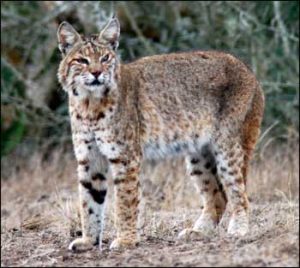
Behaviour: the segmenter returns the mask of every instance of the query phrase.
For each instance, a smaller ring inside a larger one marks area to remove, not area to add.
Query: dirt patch
[[[154,215],[158,222],[150,221],[138,247],[130,250],[120,251],[110,251],[108,248],[113,238],[111,229],[104,237],[102,253],[96,246],[92,251],[81,253],[73,253],[66,250],[67,246],[71,239],[68,235],[50,224],[40,229],[12,229],[1,233],[1,254],[2,266],[285,266],[299,266],[299,260],[298,205],[294,203],[278,203],[274,204],[253,205],[251,216],[251,234],[241,239],[234,239],[227,236],[223,227],[212,237],[204,237],[191,241],[178,241],[177,237],[178,231],[187,226],[187,218],[191,221],[196,219],[198,211],[178,211],[174,213],[167,213],[161,212]]]

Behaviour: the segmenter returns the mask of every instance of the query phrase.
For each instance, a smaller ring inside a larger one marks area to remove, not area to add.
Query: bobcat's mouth
[[[85,83],[86,85],[91,86],[99,86],[104,84],[105,83],[101,81],[101,82],[98,80],[96,79],[90,83]]]

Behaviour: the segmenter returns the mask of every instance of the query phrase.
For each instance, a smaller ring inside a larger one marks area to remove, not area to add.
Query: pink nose
[[[97,79],[98,77],[101,73],[101,71],[95,71],[90,73]]]

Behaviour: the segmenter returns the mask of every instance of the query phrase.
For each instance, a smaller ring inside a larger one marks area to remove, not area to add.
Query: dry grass
[[[143,200],[141,204],[141,234],[142,242],[138,248],[122,252],[109,252],[108,247],[115,234],[112,219],[113,212],[111,186],[108,197],[103,252],[101,254],[96,248],[92,251],[77,255],[66,251],[69,241],[79,234],[80,229],[77,202],[76,168],[73,156],[62,151],[55,151],[47,161],[43,161],[39,153],[26,160],[17,158],[5,158],[1,164],[6,172],[2,172],[1,191],[1,266],[72,266],[76,265],[85,266],[131,266],[228,266],[294,266],[299,265],[299,205],[299,148],[297,144],[293,146],[260,149],[254,158],[248,181],[248,191],[251,202],[251,233],[242,239],[232,239],[226,235],[227,216],[214,237],[204,237],[198,241],[188,242],[176,240],[178,232],[191,225],[199,215],[200,202],[192,185],[185,175],[184,161],[180,158],[157,163],[144,163],[141,179]]]

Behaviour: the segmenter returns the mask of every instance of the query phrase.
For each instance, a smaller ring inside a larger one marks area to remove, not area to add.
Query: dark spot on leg
[[[117,185],[121,183],[132,181],[138,180],[136,179],[138,178],[134,175],[130,175],[132,176],[128,176],[125,178],[118,178],[114,179],[114,184]]]
[[[232,187],[233,185],[233,183],[229,182],[225,183],[225,186],[228,187]]]
[[[81,115],[77,114],[76,117],[79,121],[80,120],[82,119]]]
[[[190,175],[192,176],[195,175],[201,175],[204,173],[200,170],[196,170],[192,171]]]
[[[94,246],[99,244],[99,236],[97,236],[95,242],[93,244]]]
[[[211,162],[207,162],[205,165],[205,168],[208,169],[211,167]]]
[[[124,145],[124,143],[119,140],[116,142],[118,145]]]
[[[85,109],[87,109],[89,105],[89,99],[88,98],[83,101],[83,105],[85,106]]]
[[[214,166],[211,171],[213,175],[216,175],[217,171],[217,168]]]
[[[244,197],[243,202],[242,200],[242,205],[245,210],[247,210],[249,206],[249,201],[248,203],[247,197]]]
[[[124,159],[114,158],[116,159],[108,159],[110,163],[115,164],[123,164],[125,167],[128,163],[128,161]]]
[[[79,166],[80,165],[84,165],[88,164],[89,161],[86,159],[78,161]]]
[[[129,171],[127,172],[128,174],[133,175],[133,173],[137,172],[137,168],[133,167],[127,170]]]
[[[74,87],[72,91],[74,96],[78,96],[79,95],[77,89],[76,91],[76,87],[75,89]]]
[[[199,163],[199,159],[195,158],[192,158],[191,160],[191,164],[195,164]]]
[[[222,183],[218,183],[219,189],[221,191],[223,191],[223,184]]]
[[[221,167],[221,171],[226,172],[228,170],[224,167]]]
[[[216,195],[218,193],[218,189],[216,187],[213,191],[213,195]]]
[[[91,150],[92,148],[92,146],[90,144],[88,147],[88,150]]]
[[[107,190],[97,190],[93,188],[92,187],[90,183],[91,188],[90,186],[90,188],[85,187],[89,190],[89,192],[96,203],[101,204],[103,204],[105,200],[105,195],[106,197]]]
[[[121,183],[125,182],[125,179],[121,178],[123,179],[117,178],[115,179],[113,180],[115,181],[113,181],[115,185],[117,185]]]
[[[77,230],[76,233],[77,238],[78,237],[82,236],[82,231],[81,230]]]
[[[203,158],[207,158],[209,154],[210,150],[209,151],[209,146],[210,145],[206,144],[202,147],[201,154],[203,157]]]
[[[121,159],[117,158],[113,159],[108,159],[110,163],[114,164],[118,164],[121,163]]]
[[[108,94],[110,90],[110,88],[108,87],[106,87],[104,93],[102,94],[106,97]]]
[[[94,212],[92,208],[89,208],[88,212],[89,214],[93,214]]]
[[[233,176],[239,173],[238,172],[237,170],[233,170],[227,173],[230,175]]]
[[[88,190],[92,189],[92,185],[91,182],[85,181],[81,180],[83,181],[80,181],[80,182],[84,188],[88,189]]]
[[[92,178],[93,181],[97,180],[104,181],[106,180],[106,178],[103,174],[99,173],[97,173],[93,175]]]
[[[88,172],[89,168],[89,165],[86,165],[85,167],[85,171]]]
[[[126,190],[126,193],[130,195],[132,192],[132,190]]]
[[[181,151],[181,148],[179,144],[176,144],[174,150],[175,148],[175,152],[177,152],[177,153]]]
[[[137,197],[133,199],[131,203],[131,205],[135,205],[139,204],[139,199]]]
[[[99,112],[96,118],[97,121],[105,117],[105,115],[102,111],[100,112]]]
[[[204,180],[204,184],[207,185],[211,182],[208,180]]]
[[[208,153],[209,152],[206,151],[202,152],[202,154],[203,158],[207,158],[208,157]]]

